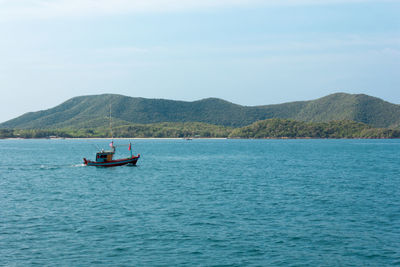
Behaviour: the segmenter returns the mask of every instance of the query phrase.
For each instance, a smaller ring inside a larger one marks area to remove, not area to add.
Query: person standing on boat
[[[111,143],[109,145],[111,148],[113,152],[115,152],[115,148],[113,144],[113,141],[111,141]]]

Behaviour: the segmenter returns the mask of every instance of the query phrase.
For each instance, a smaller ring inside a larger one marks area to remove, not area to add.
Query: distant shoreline
[[[126,126],[117,127],[112,133],[103,128],[93,129],[88,128],[78,129],[0,129],[0,138],[8,138],[61,139],[65,138],[108,139],[113,135],[121,139],[151,139],[158,140],[169,139],[173,140],[186,139],[296,139],[387,139],[400,138],[400,129],[382,128],[375,128],[363,123],[345,120],[316,123],[311,123],[286,119],[268,119],[253,123],[251,125],[239,128],[232,128],[220,126],[197,123],[177,124],[172,123],[152,125]]]
[[[124,137],[113,138],[93,137],[94,138],[81,137],[73,138],[70,137],[66,138],[6,138],[0,139],[1,140],[154,140],[185,140],[188,138],[181,138],[167,137],[163,138],[147,137],[132,138]],[[192,138],[189,140],[200,140],[205,139],[210,140],[214,140],[235,139],[240,139],[238,138]]]
[[[383,137],[379,138],[368,138],[364,137],[352,138],[327,138],[305,137],[278,137],[256,138],[206,138],[208,137],[200,138],[192,138],[189,140],[185,140],[188,138],[175,138],[171,137],[159,138],[152,137],[126,138],[119,137],[117,138],[102,138],[97,138],[0,138],[0,140],[183,140],[187,141],[198,140],[376,140],[389,139],[387,140],[396,139],[400,139],[399,137],[391,138],[387,138]]]

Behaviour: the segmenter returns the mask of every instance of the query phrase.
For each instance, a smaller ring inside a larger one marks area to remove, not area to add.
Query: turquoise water
[[[383,266],[400,265],[400,140],[134,140],[133,150],[142,154],[137,167],[96,168],[81,166],[83,156],[93,160],[97,145],[107,148],[108,140],[0,140],[0,265],[21,266],[33,265],[42,266],[134,266],[174,265],[231,266]],[[129,154],[125,146],[121,157]],[[123,140],[116,140],[117,144],[128,143]]]

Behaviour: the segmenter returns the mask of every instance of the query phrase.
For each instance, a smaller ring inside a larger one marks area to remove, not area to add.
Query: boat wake
[[[55,170],[65,168],[67,167],[71,168],[80,167],[84,167],[87,165],[81,164],[65,165],[48,165],[42,164],[38,166],[38,169],[41,170]]]
[[[86,167],[86,165],[82,163],[83,164],[75,164],[70,167]]]
[[[42,170],[56,170],[62,168],[62,166],[60,165],[45,165],[41,164],[39,169]]]

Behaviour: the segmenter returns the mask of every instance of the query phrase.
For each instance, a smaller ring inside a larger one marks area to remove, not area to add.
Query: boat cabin
[[[103,150],[97,153],[96,154],[96,162],[104,162],[111,161],[113,160],[113,156],[115,152],[113,151],[105,151]]]

